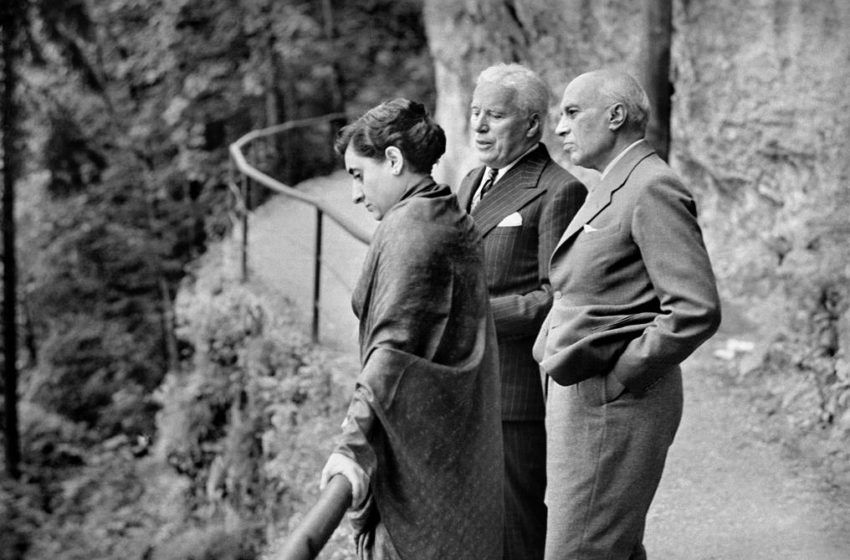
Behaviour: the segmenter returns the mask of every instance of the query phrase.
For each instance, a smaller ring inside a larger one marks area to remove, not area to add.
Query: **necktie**
[[[486,193],[494,184],[498,169],[492,168],[487,168],[485,180],[480,187],[474,194],[471,204],[470,211],[472,211],[478,204]]]

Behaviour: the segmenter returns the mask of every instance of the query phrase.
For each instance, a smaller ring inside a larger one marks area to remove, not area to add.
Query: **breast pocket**
[[[599,265],[614,258],[622,241],[621,225],[617,223],[603,228],[585,229],[580,232],[571,248],[572,256],[578,258],[581,263]]]
[[[594,226],[590,224],[585,225],[577,238],[576,243],[592,243],[618,236],[621,231],[621,223],[615,223],[605,226]]]
[[[623,303],[615,298],[628,296],[622,289],[627,285],[633,285],[641,274],[642,268],[640,250],[631,238],[629,228],[619,223],[592,231],[582,231],[577,237],[568,254],[568,260],[565,264],[568,268],[574,285],[579,286],[587,297],[596,298],[610,304]]]

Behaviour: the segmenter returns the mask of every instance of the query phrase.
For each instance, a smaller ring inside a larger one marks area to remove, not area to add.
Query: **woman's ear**
[[[385,149],[385,157],[390,162],[391,170],[393,175],[399,175],[402,173],[404,166],[404,157],[400,149],[394,146],[390,146]]]

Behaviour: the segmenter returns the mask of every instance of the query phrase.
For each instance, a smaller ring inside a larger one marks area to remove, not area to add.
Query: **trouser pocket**
[[[577,390],[586,404],[590,406],[597,407],[612,403],[619,398],[627,389],[610,373],[604,376],[599,375],[583,380],[577,384]]]

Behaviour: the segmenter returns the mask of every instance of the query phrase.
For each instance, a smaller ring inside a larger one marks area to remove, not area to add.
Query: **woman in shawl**
[[[502,546],[502,466],[497,355],[484,273],[481,239],[470,218],[460,207],[450,187],[436,183],[429,172],[445,150],[445,134],[420,104],[402,98],[382,103],[340,131],[335,146],[353,180],[353,201],[364,204],[379,222],[353,295],[353,309],[359,320],[361,369],[339,442],[322,472],[323,487],[333,475],[344,474],[352,486],[352,515],[359,558],[370,559],[437,560],[500,559]]]

